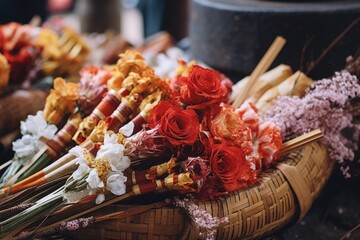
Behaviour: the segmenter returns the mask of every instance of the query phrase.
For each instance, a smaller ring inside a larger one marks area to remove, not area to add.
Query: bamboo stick
[[[272,63],[284,45],[286,41],[285,39],[280,36],[278,36],[274,41],[259,63],[251,74],[248,83],[245,88],[243,93],[238,95],[233,104],[234,107],[237,108],[248,98],[248,94],[249,92],[255,84],[259,77],[264,73],[265,73]]]
[[[320,139],[323,137],[323,133],[318,129],[317,129],[290,140],[284,143],[283,144],[280,151],[279,156],[285,155],[295,150],[296,149],[301,147],[309,143]]]

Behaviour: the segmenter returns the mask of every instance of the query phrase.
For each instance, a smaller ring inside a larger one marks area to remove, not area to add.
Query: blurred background
[[[177,44],[184,49],[190,48],[189,54],[208,65],[224,72],[233,77],[233,81],[237,81],[243,77],[249,75],[277,35],[281,35],[287,39],[287,44],[275,61],[273,67],[282,63],[289,64],[292,68],[301,70],[314,78],[321,78],[331,75],[333,71],[344,68],[348,56],[359,56],[360,10],[360,2],[356,0],[319,0],[315,1],[297,0],[252,0],[144,0],[39,0],[31,3],[25,0],[3,0],[0,4],[0,23],[15,21],[22,23],[29,23],[36,14],[43,21],[50,21],[54,19],[60,19],[82,33],[92,34],[96,33],[121,36],[122,40],[133,46],[139,47],[144,44],[146,39],[162,31],[168,33],[173,44]],[[119,37],[113,45],[119,47]]]

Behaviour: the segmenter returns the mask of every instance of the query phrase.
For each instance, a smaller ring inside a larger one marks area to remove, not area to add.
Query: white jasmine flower
[[[78,146],[77,146],[73,147],[73,148],[69,150],[69,153],[75,156],[76,156],[77,160],[77,162],[76,163],[80,165],[81,164],[86,164],[87,166],[87,162],[84,155],[84,151],[86,151],[86,149],[82,147]]]
[[[52,139],[55,135],[57,131],[57,127],[54,125],[50,125],[44,120],[42,111],[38,111],[36,115],[29,115],[25,121],[21,121],[20,129],[21,129],[22,138],[17,140],[18,141],[13,142],[13,150],[15,151],[15,155],[19,158],[26,159],[32,158],[36,152],[40,150],[45,144],[44,142],[40,140],[40,137],[43,137],[47,139]]]
[[[89,172],[90,172],[90,167],[86,164],[81,163],[77,169],[77,170],[73,172],[72,176],[74,180],[78,180],[82,178],[83,176]]]
[[[45,120],[43,116],[43,112],[42,111],[38,111],[36,115],[29,115],[26,120],[21,122],[21,126],[20,127],[22,136],[23,135],[28,134],[39,137],[42,136],[49,139],[53,138],[55,134],[57,131],[57,127],[54,125],[49,125]]]
[[[96,158],[105,158],[109,162],[112,171],[123,171],[129,167],[130,165],[130,159],[126,156],[124,156],[124,147],[123,145],[118,143],[117,140],[117,136],[114,134],[110,135],[106,133],[104,140],[104,145],[101,146],[100,149],[97,154]]]
[[[106,185],[108,190],[112,192],[113,194],[117,195],[121,195],[125,193],[126,192],[126,188],[125,183],[127,179],[122,172],[117,172],[119,173],[113,173],[109,174]]]
[[[102,188],[104,187],[104,184],[101,180],[98,174],[97,169],[92,169],[89,174],[89,175],[86,180],[86,181],[89,185],[89,187],[93,189]]]
[[[13,146],[12,148],[18,158],[25,158],[32,157],[37,151],[36,144],[37,138],[33,136],[29,135],[25,135],[20,139],[19,139],[14,142],[13,141]]]
[[[154,54],[150,52],[144,54],[146,61],[150,66],[154,68],[155,73],[159,76],[164,79],[166,78],[170,78],[174,77],[175,71],[177,69],[178,65],[177,59],[181,59],[188,62],[189,58],[181,49],[176,47],[172,47],[167,50],[165,54],[161,53],[157,54]]]

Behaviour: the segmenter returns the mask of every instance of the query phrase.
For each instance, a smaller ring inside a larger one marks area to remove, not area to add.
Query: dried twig
[[[344,234],[340,239],[340,240],[344,240],[349,239],[352,233],[359,229],[360,229],[360,224],[357,225]]]
[[[356,19],[343,30],[330,44],[327,48],[325,48],[323,52],[320,55],[308,68],[306,72],[307,75],[317,66],[328,53],[331,49],[335,47],[344,36],[354,27],[358,24],[360,23],[360,17],[359,17]]]

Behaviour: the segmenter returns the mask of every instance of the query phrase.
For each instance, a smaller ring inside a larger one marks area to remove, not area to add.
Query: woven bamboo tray
[[[301,150],[297,150],[286,156],[273,167],[260,175],[260,181],[253,187],[234,192],[223,198],[213,201],[204,201],[199,203],[200,207],[206,210],[214,216],[222,217],[227,216],[230,222],[218,229],[217,239],[253,239],[266,236],[290,224],[295,223],[304,217],[315,199],[320,193],[332,171],[334,164],[328,157],[326,148],[317,142],[313,142],[304,146]],[[198,239],[198,230],[181,209],[169,206],[156,209],[152,209],[142,213],[119,219],[96,223],[89,228],[78,230],[72,233],[73,237],[80,239]],[[93,215],[130,209],[131,206],[113,205],[94,213]]]

